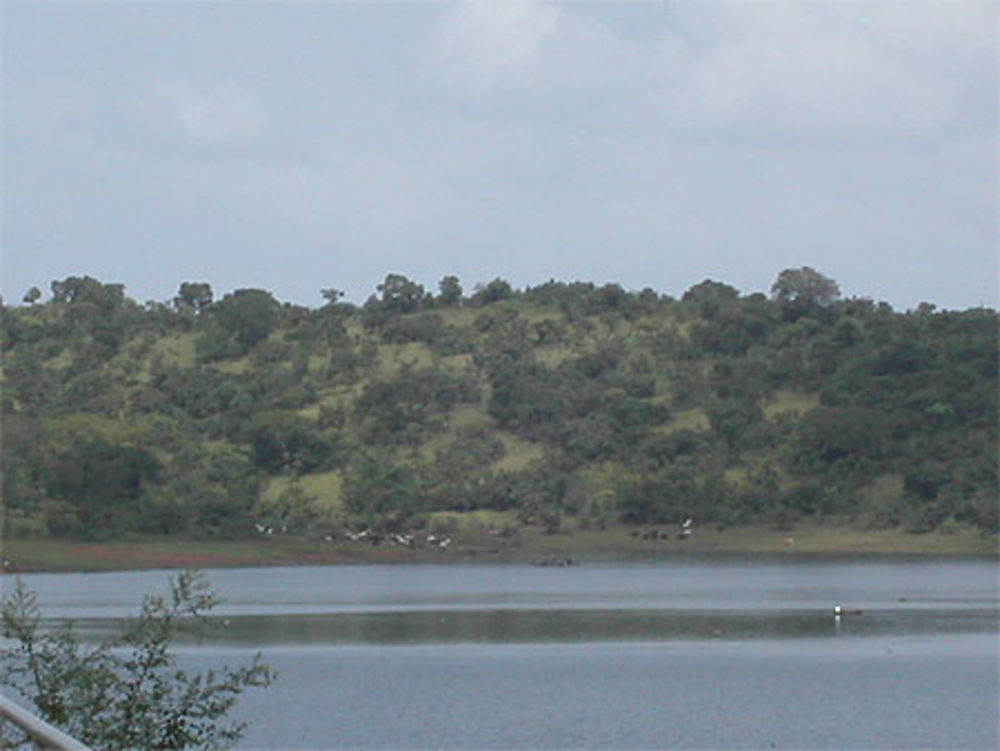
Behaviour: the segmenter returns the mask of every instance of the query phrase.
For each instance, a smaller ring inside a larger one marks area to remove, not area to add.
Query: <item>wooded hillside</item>
[[[362,307],[346,304],[338,290],[323,289],[324,306],[313,309],[280,302],[265,290],[241,289],[217,299],[206,282],[185,282],[172,302],[138,304],[120,286],[80,276],[53,282],[51,300],[32,288],[21,304],[2,309],[4,535],[111,537],[137,533],[240,537],[265,529],[321,535],[365,528],[404,532],[443,512],[476,512],[499,528],[526,523],[550,529],[624,523],[672,523],[690,517],[724,526],[830,516],[863,527],[901,527],[918,532],[965,524],[997,532],[998,318],[996,310],[936,311],[929,304],[904,314],[866,299],[841,300],[835,282],[807,268],[782,271],[768,297],[707,280],[675,300],[648,289],[631,293],[616,285],[552,282],[518,291],[499,278],[467,295],[456,277],[445,277],[435,293],[392,273]]]

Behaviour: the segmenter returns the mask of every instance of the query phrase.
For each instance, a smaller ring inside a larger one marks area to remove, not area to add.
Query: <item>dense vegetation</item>
[[[612,523],[671,523],[691,516],[723,526],[765,521],[787,526],[803,518],[847,520],[860,527],[901,527],[917,532],[965,524],[997,532],[997,311],[938,311],[926,304],[903,314],[867,299],[841,299],[836,283],[809,268],[782,271],[768,296],[705,280],[675,300],[649,289],[633,293],[615,285],[552,282],[518,291],[499,278],[467,295],[456,277],[442,279],[436,294],[404,276],[391,273],[362,307],[345,303],[338,289],[322,290],[325,305],[312,309],[280,302],[265,290],[241,289],[216,300],[207,282],[184,282],[173,301],[138,304],[118,285],[78,276],[54,282],[47,302],[37,288],[2,310],[4,534],[98,538],[140,533],[233,537],[271,530],[324,535],[365,527],[402,531],[427,524],[439,512],[489,511],[506,525],[533,524],[553,531]]]
[[[91,748],[112,751],[212,750],[229,748],[243,736],[246,724],[227,722],[226,717],[244,690],[269,686],[277,675],[261,661],[259,654],[246,666],[193,674],[178,667],[173,642],[182,630],[190,635],[207,626],[206,617],[218,601],[207,580],[198,573],[189,570],[170,579],[170,596],[146,595],[138,617],[124,624],[122,633],[93,644],[69,621],[54,629],[45,623],[34,593],[20,580],[3,598],[0,613],[0,632],[6,641],[0,649],[0,679],[32,704],[42,718]],[[0,749],[39,748],[8,722],[0,723]]]

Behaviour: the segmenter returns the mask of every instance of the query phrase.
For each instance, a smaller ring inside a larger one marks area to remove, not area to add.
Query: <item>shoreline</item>
[[[329,541],[290,535],[232,540],[186,539],[151,537],[111,541],[87,541],[40,538],[11,539],[0,542],[4,574],[89,572],[158,569],[328,565],[455,564],[495,563],[557,565],[609,560],[652,560],[694,556],[780,556],[799,557],[840,556],[999,557],[996,535],[986,536],[972,529],[917,534],[899,530],[858,530],[847,527],[816,524],[783,530],[760,526],[697,530],[687,540],[671,535],[651,539],[641,536],[657,528],[653,525],[631,528],[619,526],[605,530],[581,530],[552,534],[527,527],[508,539],[499,539],[477,531],[449,533],[454,543],[446,550],[426,545],[414,546],[373,545],[345,540]]]

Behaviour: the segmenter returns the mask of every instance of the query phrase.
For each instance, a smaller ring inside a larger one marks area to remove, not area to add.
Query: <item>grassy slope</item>
[[[582,530],[551,536],[527,529],[514,539],[502,543],[457,519],[456,545],[448,552],[366,548],[346,542],[328,543],[295,538],[258,538],[245,541],[196,541],[160,539],[91,544],[54,540],[23,539],[3,541],[0,552],[23,568],[51,570],[226,565],[359,562],[363,561],[487,559],[530,560],[549,551],[588,555],[656,555],[674,552],[736,552],[996,554],[996,538],[983,537],[973,530],[917,535],[899,531],[868,531],[843,527],[800,525],[790,533],[759,526],[719,531],[704,529],[688,541],[645,542],[634,539],[627,528],[616,526],[604,531]],[[602,338],[611,337],[634,344],[645,329],[668,329],[685,336],[687,323],[675,320],[643,319],[633,322],[617,321],[612,332],[603,322],[591,319],[589,330],[569,323],[561,311],[522,302],[516,309],[529,324],[548,319],[565,324],[570,330],[568,341],[536,349],[538,360],[551,367],[594,348]],[[423,343],[380,344],[372,375],[389,378],[407,366],[421,368],[433,365],[458,372],[472,365],[470,355],[437,356]],[[152,357],[184,368],[194,365],[196,332],[173,333],[157,341],[143,358],[136,376],[140,381],[148,377]],[[429,458],[438,444],[454,439],[457,428],[477,426],[493,429],[494,422],[487,412],[484,381],[484,400],[478,404],[460,404],[449,416],[448,430],[432,438],[414,454]],[[301,477],[302,490],[316,498],[320,512],[332,517],[341,513],[343,472],[328,471]],[[520,471],[542,456],[542,447],[504,431],[495,431],[506,452],[492,467],[493,471]],[[767,419],[809,411],[819,403],[816,394],[778,390],[761,406]],[[320,403],[352,410],[363,385],[322,387],[318,402],[295,411],[306,417],[317,418]],[[704,409],[692,407],[677,411],[661,429],[666,433],[682,429],[707,430],[710,424]],[[91,415],[74,415],[58,418],[58,424],[67,430],[80,421],[89,432],[99,429],[114,432],[136,428]],[[449,326],[470,326],[482,310],[464,308],[437,311]],[[885,476],[873,485],[871,492],[882,499],[901,493],[899,476]],[[245,356],[209,366],[227,372],[244,372],[253,365]],[[613,466],[586,468],[579,479],[592,485],[617,469]],[[289,485],[286,477],[271,478],[264,496],[272,501]],[[669,403],[670,380],[664,374],[651,401]],[[325,357],[313,356],[309,367],[317,371],[324,366]],[[351,337],[363,334],[357,323],[348,325]],[[54,369],[68,365],[58,358],[46,364]],[[745,468],[730,468],[736,481]]]

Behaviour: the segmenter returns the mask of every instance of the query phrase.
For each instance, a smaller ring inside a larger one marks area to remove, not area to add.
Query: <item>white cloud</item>
[[[783,142],[793,145],[804,140],[875,140],[912,141],[950,137],[967,117],[969,108],[981,105],[966,99],[968,64],[955,67],[955,58],[988,55],[997,38],[991,3],[784,3],[726,4],[707,14],[702,6],[680,4],[676,34],[666,39],[665,58],[683,69],[672,76],[674,87],[662,89],[660,107],[665,119],[682,127]],[[990,69],[989,61],[980,59],[980,69]]]
[[[451,9],[438,28],[436,64],[480,96],[465,99],[466,105],[533,118],[544,112],[557,117],[586,99],[589,105],[588,121],[662,128],[667,135],[784,144],[798,149],[802,142],[891,141],[920,142],[947,137],[974,120],[969,111],[988,106],[972,94],[991,82],[969,78],[969,69],[995,71],[996,5],[988,0],[892,2],[672,2],[632,8],[633,18],[648,21],[644,34],[624,34],[599,16],[614,6],[579,4],[547,5],[537,0],[518,2],[465,2]]]
[[[167,130],[174,131],[186,145],[195,148],[230,148],[247,144],[260,135],[265,127],[265,118],[262,111],[244,89],[234,85],[218,84],[213,86],[197,87],[187,82],[162,82],[155,87],[155,96],[162,106],[161,113],[167,120],[163,125]]]
[[[556,31],[561,12],[558,8],[536,0],[514,0],[507,2],[488,2],[484,0],[468,0],[457,5],[447,16],[439,29],[436,41],[439,60],[453,76],[489,85],[499,80],[525,72],[539,59],[541,45]]]

